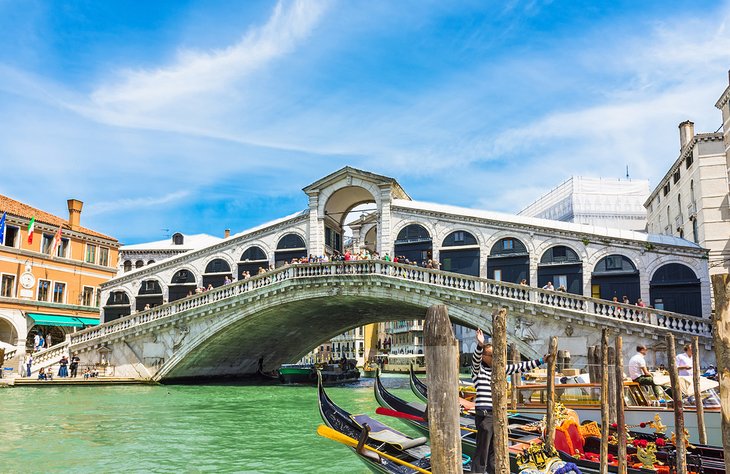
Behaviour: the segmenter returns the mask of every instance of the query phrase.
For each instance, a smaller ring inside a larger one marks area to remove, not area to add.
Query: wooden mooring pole
[[[672,392],[674,412],[675,426],[676,470],[676,474],[687,474],[686,459],[687,450],[685,442],[686,438],[684,431],[685,426],[684,421],[684,412],[682,400],[682,394],[680,385],[676,360],[675,336],[671,333],[666,336],[668,351],[668,360],[670,381]]]
[[[553,336],[550,340],[549,349],[549,355],[547,367],[547,395],[546,418],[546,428],[545,443],[549,451],[554,446],[556,422],[555,409],[555,373],[557,358],[557,348],[558,344],[557,337]]]
[[[521,375],[516,373],[511,375],[511,382],[512,386],[511,395],[511,409],[515,411],[517,407],[518,393],[518,386],[521,385]],[[510,344],[511,360],[511,364],[518,364],[521,360],[521,356],[516,344]]]
[[[608,373],[608,384],[609,406],[609,420],[611,424],[616,423],[616,398],[617,394],[616,387],[616,378],[611,373],[611,369],[615,368],[616,360],[616,355],[615,348],[609,345],[608,348],[608,363],[606,369]]]
[[[698,336],[694,336],[692,341],[693,357],[693,368],[692,372],[693,378],[693,386],[695,397],[695,402],[699,440],[699,444],[707,444],[707,439],[704,412],[704,407],[702,400],[700,389],[700,377],[699,344],[699,340]]]
[[[507,378],[506,374],[507,364],[507,349],[506,326],[507,310],[503,308],[493,312],[492,331],[493,356],[492,361],[492,381],[494,445],[495,461],[495,474],[509,474],[510,470],[507,410]]]
[[[601,434],[600,461],[600,474],[608,474],[608,442],[610,421],[609,418],[609,401],[611,398],[609,395],[608,351],[608,328],[602,329],[601,348],[601,368],[600,372],[601,386],[601,421],[602,425]]]
[[[616,337],[615,346],[616,361],[615,374],[616,400],[616,414],[618,449],[617,458],[618,456],[618,474],[627,474],[627,461],[626,457],[627,453],[627,435],[625,427],[625,416],[623,390],[623,381],[624,377],[623,370],[623,359],[622,338],[620,335]]]
[[[722,437],[723,449],[724,453],[730,453],[730,274],[710,275],[715,298],[715,312],[713,320],[713,339],[720,385],[720,402],[722,418]],[[730,472],[730,454],[724,457],[726,472]]]
[[[433,473],[462,473],[461,431],[460,427],[458,393],[458,371],[454,362],[459,356],[457,341],[454,336],[447,309],[445,305],[435,305],[428,308],[424,326],[425,361],[428,369],[427,378],[429,389],[428,417],[431,442],[431,461]]]

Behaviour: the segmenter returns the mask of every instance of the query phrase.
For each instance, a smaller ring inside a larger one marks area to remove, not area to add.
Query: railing
[[[585,296],[515,284],[378,260],[317,263],[291,265],[163,305],[68,335],[66,342],[72,346],[98,339],[150,322],[233,297],[261,288],[268,287],[283,281],[304,278],[347,275],[378,275],[406,281],[411,281],[483,295],[488,295],[508,300],[528,302],[538,305],[597,316],[602,319],[610,320],[612,324],[627,322],[642,326],[647,329],[663,329],[711,338],[710,321],[703,318],[586,297]]]
[[[4,361],[8,361],[16,356],[17,352],[17,349],[13,349],[5,352],[4,357]]]
[[[69,357],[69,344],[68,339],[63,342],[46,349],[33,353],[33,362],[31,366],[32,373],[36,372],[41,368],[46,368],[54,365],[58,363],[63,355]]]

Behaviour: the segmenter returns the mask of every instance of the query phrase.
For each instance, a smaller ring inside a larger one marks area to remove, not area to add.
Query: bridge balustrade
[[[68,335],[67,340],[72,346],[103,337],[134,327],[206,305],[212,302],[230,298],[253,290],[270,286],[285,280],[325,276],[376,275],[498,297],[507,300],[530,302],[539,306],[558,308],[591,315],[617,322],[625,321],[644,326],[653,330],[658,328],[711,338],[710,321],[703,318],[587,297],[568,293],[493,280],[379,260],[359,261],[293,264],[188,297]]]

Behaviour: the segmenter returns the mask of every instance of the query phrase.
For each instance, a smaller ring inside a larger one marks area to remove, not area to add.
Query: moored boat
[[[317,372],[319,371],[322,375],[322,380],[325,385],[331,385],[349,383],[357,381],[360,376],[360,372],[355,366],[354,361],[343,362],[339,364],[285,364],[280,367],[279,371],[279,380],[284,384],[313,384],[317,383]]]

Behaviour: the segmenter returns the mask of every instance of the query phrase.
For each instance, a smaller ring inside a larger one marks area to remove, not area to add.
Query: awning
[[[58,315],[35,313],[27,313],[28,316],[34,320],[35,324],[47,326],[56,326],[77,327],[82,328],[88,326],[99,325],[99,319],[92,318],[78,317],[63,315]]]

